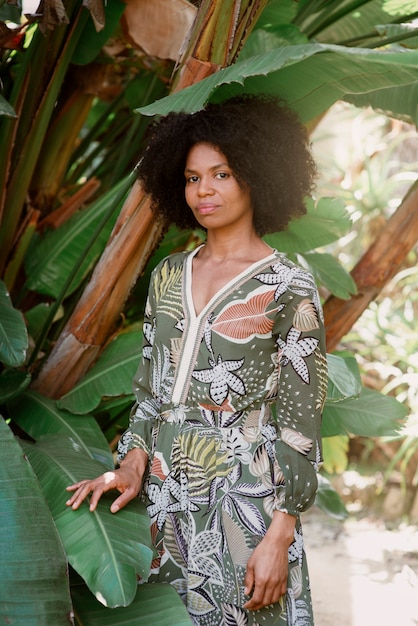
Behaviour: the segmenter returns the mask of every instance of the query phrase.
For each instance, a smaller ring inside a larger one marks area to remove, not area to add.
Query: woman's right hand
[[[137,496],[141,489],[143,477],[147,466],[148,458],[147,453],[140,449],[136,448],[129,451],[121,463],[119,469],[113,471],[109,471],[92,480],[83,480],[67,487],[66,490],[74,492],[71,497],[67,500],[66,505],[71,506],[73,510],[77,509],[91,492],[90,504],[89,507],[91,512],[95,510],[102,494],[110,490],[115,489],[122,494],[114,500],[110,508],[112,513],[116,513],[128,503]]]

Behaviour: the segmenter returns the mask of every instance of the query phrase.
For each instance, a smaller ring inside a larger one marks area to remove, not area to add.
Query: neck
[[[267,255],[272,249],[260,238],[254,229],[250,231],[246,230],[243,232],[236,232],[236,230],[232,232],[223,232],[208,230],[206,243],[202,251],[202,256],[207,256],[216,259],[241,258],[239,257],[249,258],[253,256]]]

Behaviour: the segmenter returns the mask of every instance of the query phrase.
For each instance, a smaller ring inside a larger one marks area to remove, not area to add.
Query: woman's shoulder
[[[185,259],[192,253],[189,251],[180,251],[168,255],[159,261],[153,270],[154,275],[158,274],[164,269],[170,269],[179,267],[179,268],[183,266]]]
[[[275,259],[276,259],[274,263],[281,265],[292,270],[310,275],[310,272],[304,267],[288,257],[286,254],[275,249],[274,251]]]
[[[296,285],[300,285],[304,284],[305,287],[317,288],[316,281],[311,271],[291,259],[285,254],[274,249],[275,259],[271,265],[270,268],[271,273],[275,275],[275,281]]]

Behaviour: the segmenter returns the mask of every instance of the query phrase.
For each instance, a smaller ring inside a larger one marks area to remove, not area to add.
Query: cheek
[[[191,209],[193,206],[193,188],[187,185],[185,187],[185,198],[186,202]]]

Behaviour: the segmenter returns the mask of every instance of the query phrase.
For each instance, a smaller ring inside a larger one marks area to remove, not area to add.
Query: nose
[[[214,193],[213,187],[211,183],[210,177],[204,176],[199,179],[197,192],[200,197],[211,195]]]

